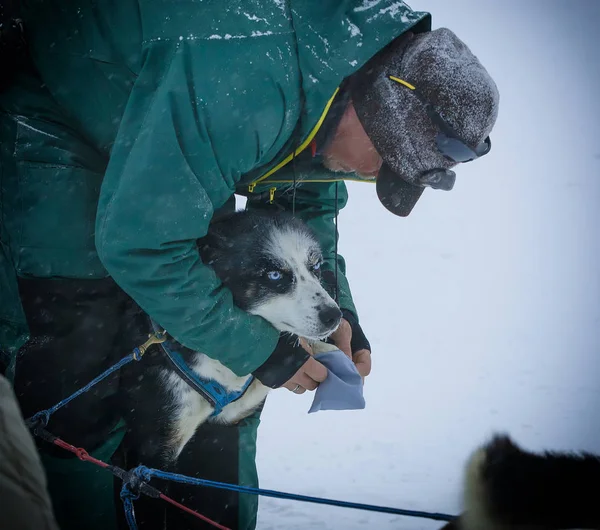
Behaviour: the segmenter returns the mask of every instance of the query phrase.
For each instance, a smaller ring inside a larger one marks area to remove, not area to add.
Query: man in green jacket
[[[454,183],[453,166],[485,155],[490,149],[489,135],[497,117],[498,90],[482,65],[450,30],[431,31],[430,15],[391,0],[254,1],[242,0],[227,2],[124,0],[114,4],[77,0],[62,5],[42,0],[28,0],[21,11],[30,57],[0,96],[0,292],[0,348],[25,416],[60,400],[119,359],[148,330],[138,327],[139,314],[148,314],[182,344],[215,358],[239,375],[252,373],[268,385],[297,391],[314,390],[327,371],[300,346],[287,344],[270,324],[237,308],[211,268],[201,262],[196,245],[214,218],[235,208],[235,193],[248,197],[248,208],[291,210],[313,228],[324,248],[324,281],[336,293],[345,317],[333,340],[352,357],[363,377],[370,372],[370,346],[361,329],[345,275],[345,261],[336,254],[337,231],[334,219],[348,199],[343,179],[375,183],[383,206],[396,215],[407,216],[426,187],[450,190]],[[62,528],[111,528],[114,524],[110,479],[45,448],[42,455],[57,517]],[[50,430],[102,457],[125,463],[115,375],[53,417]],[[255,447],[257,414],[233,427],[210,426],[186,448],[189,474],[256,486]],[[205,514],[232,528],[254,528],[258,500],[232,493],[202,490]]]

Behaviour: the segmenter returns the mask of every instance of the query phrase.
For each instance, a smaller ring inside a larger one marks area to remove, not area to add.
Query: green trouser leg
[[[113,476],[108,471],[74,458],[66,459],[41,454],[48,481],[48,487],[57,521],[62,530],[115,530],[117,526],[115,511],[123,509],[119,502],[115,502]],[[176,471],[185,475],[254,487],[259,486],[255,459],[257,432],[260,421],[260,411],[235,425],[227,426],[212,424],[203,425],[182,452]],[[257,496],[204,487],[182,486],[170,482],[168,494],[204,515],[234,530],[255,530],[259,503]],[[191,527],[195,529],[214,528],[196,519],[192,520],[177,509],[169,508],[167,530]],[[105,444],[90,455],[108,463],[123,439],[123,431],[117,431]],[[147,499],[151,503],[162,502],[155,499]]]
[[[238,461],[238,484],[244,486],[259,488],[259,483],[256,465],[256,450],[257,432],[260,421],[259,416],[259,412],[243,421],[238,427],[239,434]],[[242,494],[238,494],[239,510],[239,530],[254,530],[256,526],[259,499],[257,495]]]

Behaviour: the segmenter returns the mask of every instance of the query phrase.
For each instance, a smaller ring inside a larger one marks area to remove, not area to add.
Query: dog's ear
[[[203,263],[208,265],[216,259],[218,252],[203,240],[198,241],[198,247],[199,253]]]
[[[203,263],[208,264],[217,261],[222,257],[224,249],[226,245],[224,237],[216,231],[212,231],[203,238],[198,241],[198,249]]]
[[[204,264],[212,268],[217,275],[223,282],[227,283],[228,279],[239,264],[239,259],[236,257],[238,253],[233,252],[233,243],[231,239],[224,234],[216,230],[210,232],[207,236],[198,241],[198,245],[200,256]]]

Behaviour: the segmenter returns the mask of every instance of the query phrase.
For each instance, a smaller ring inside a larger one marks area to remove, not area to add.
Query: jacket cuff
[[[281,387],[286,382],[287,382],[310,357],[309,353],[298,344],[298,338],[290,335],[286,333],[281,335],[279,340],[275,349],[268,359],[252,373],[262,384],[273,389]]]
[[[350,325],[352,330],[351,347],[353,354],[363,349],[365,349],[371,352],[371,346],[362,329],[356,316],[352,312],[347,309],[342,309],[342,314],[344,319],[347,320]]]

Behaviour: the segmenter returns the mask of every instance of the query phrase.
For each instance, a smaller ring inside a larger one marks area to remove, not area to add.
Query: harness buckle
[[[269,189],[269,204],[273,204],[276,190],[278,188],[273,187]]]
[[[256,183],[251,183],[250,185],[249,183],[248,189],[249,193],[253,193],[256,186]]]

